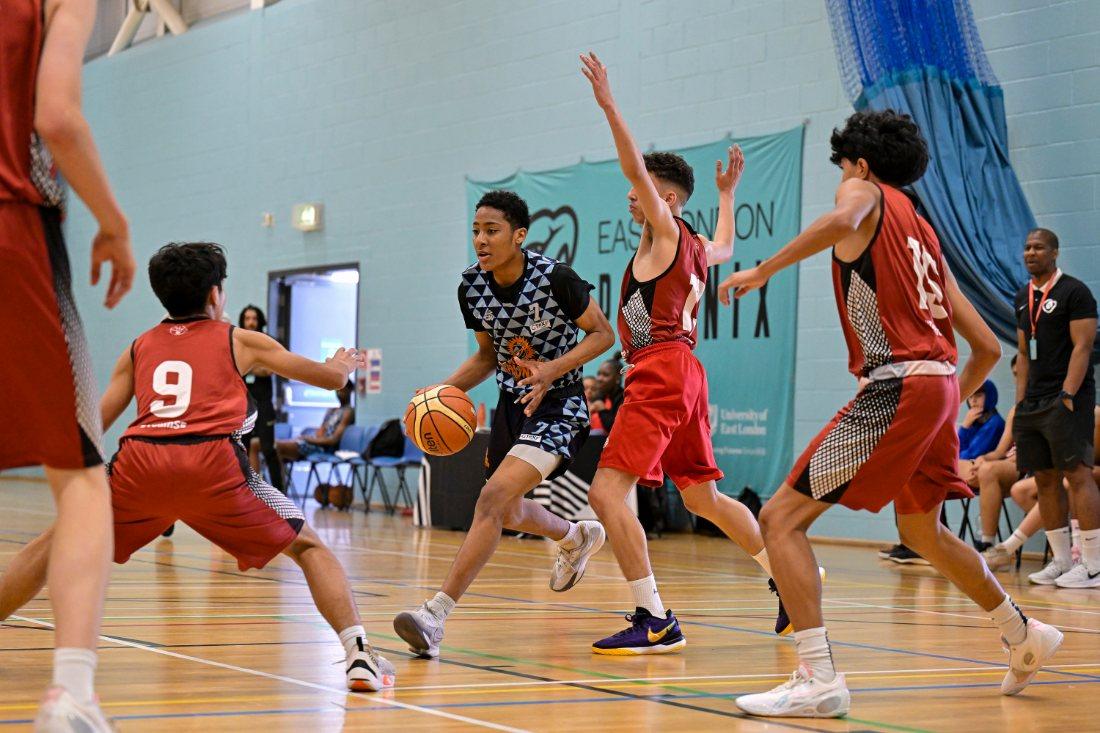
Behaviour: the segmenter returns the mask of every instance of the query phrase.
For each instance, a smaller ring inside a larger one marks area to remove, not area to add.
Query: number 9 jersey
[[[236,365],[232,341],[233,325],[201,316],[183,319],[166,319],[137,338],[131,347],[137,415],[122,437],[168,442],[184,437],[239,437],[251,429],[256,419],[256,410]]]

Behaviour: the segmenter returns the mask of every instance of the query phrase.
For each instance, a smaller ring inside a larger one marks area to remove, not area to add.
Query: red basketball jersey
[[[15,201],[38,205],[43,204],[43,199],[32,177],[32,152],[34,136],[35,93],[39,60],[42,48],[44,28],[42,0],[18,0],[2,4],[0,28],[0,202]]]
[[[849,352],[849,371],[858,376],[865,376],[872,370],[887,364],[912,361],[958,362],[952,326],[952,310],[946,294],[946,266],[937,237],[928,222],[917,214],[912,203],[904,193],[887,185],[881,185],[881,216],[878,229],[866,249],[855,262],[843,263],[834,256],[832,266],[834,291]]]
[[[257,417],[245,384],[237,369],[232,347],[233,325],[203,317],[164,321],[137,338],[131,347],[137,415],[122,437],[169,439],[184,436],[227,436],[249,432]]]
[[[666,271],[651,280],[640,282],[633,275],[633,257],[629,263],[623,276],[618,324],[624,359],[629,360],[633,353],[654,343],[681,341],[694,348],[697,338],[697,314],[699,302],[704,290],[707,276],[707,257],[704,245],[690,225],[682,219],[675,217],[679,232],[676,256]]]

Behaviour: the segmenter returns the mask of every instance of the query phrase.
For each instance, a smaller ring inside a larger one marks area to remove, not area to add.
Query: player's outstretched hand
[[[366,366],[366,353],[353,348],[349,349],[340,346],[332,356],[326,358],[325,363],[337,366],[343,369],[346,376],[350,376],[355,370]]]
[[[91,251],[91,286],[97,285],[100,279],[102,265],[109,262],[111,269],[111,276],[104,303],[108,309],[113,309],[131,288],[136,267],[132,251],[128,229],[124,227],[119,231],[110,231],[100,228],[93,240]]]
[[[744,155],[739,145],[736,144],[728,148],[728,165],[724,171],[721,159],[716,162],[715,180],[717,189],[721,193],[732,193],[740,181],[744,168]]]
[[[734,290],[734,296],[739,298],[752,291],[761,287],[768,281],[768,277],[761,272],[759,267],[748,269],[733,273],[719,284],[718,296],[721,303],[728,306],[731,302],[730,291]]]
[[[523,368],[529,372],[529,376],[519,382],[519,386],[530,389],[517,401],[524,406],[524,413],[530,417],[538,407],[557,376],[550,367],[550,363],[532,360],[525,360],[518,357],[513,357],[513,362],[518,366]]]
[[[580,55],[583,66],[581,70],[592,86],[594,96],[600,107],[606,109],[614,105],[614,101],[611,91],[606,67],[598,58],[594,52]]]

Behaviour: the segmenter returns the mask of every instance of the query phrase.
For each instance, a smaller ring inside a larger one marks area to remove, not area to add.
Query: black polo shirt
[[[1070,321],[1097,317],[1097,303],[1090,290],[1082,281],[1063,273],[1050,291],[1039,313],[1036,326],[1037,358],[1029,361],[1028,378],[1025,399],[1045,399],[1060,394],[1066,376],[1073,347],[1070,332]],[[1027,339],[1031,338],[1031,312],[1038,308],[1042,295],[1042,288],[1035,288],[1033,302],[1028,306],[1029,287],[1025,284],[1016,295],[1015,306],[1018,327]],[[1080,389],[1094,388],[1093,370],[1088,368]]]

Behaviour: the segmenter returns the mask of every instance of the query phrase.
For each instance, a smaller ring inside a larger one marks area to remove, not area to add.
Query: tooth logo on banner
[[[553,210],[546,208],[534,212],[525,242],[526,248],[571,266],[575,259],[577,248],[579,227],[577,215],[571,206],[566,205]]]

